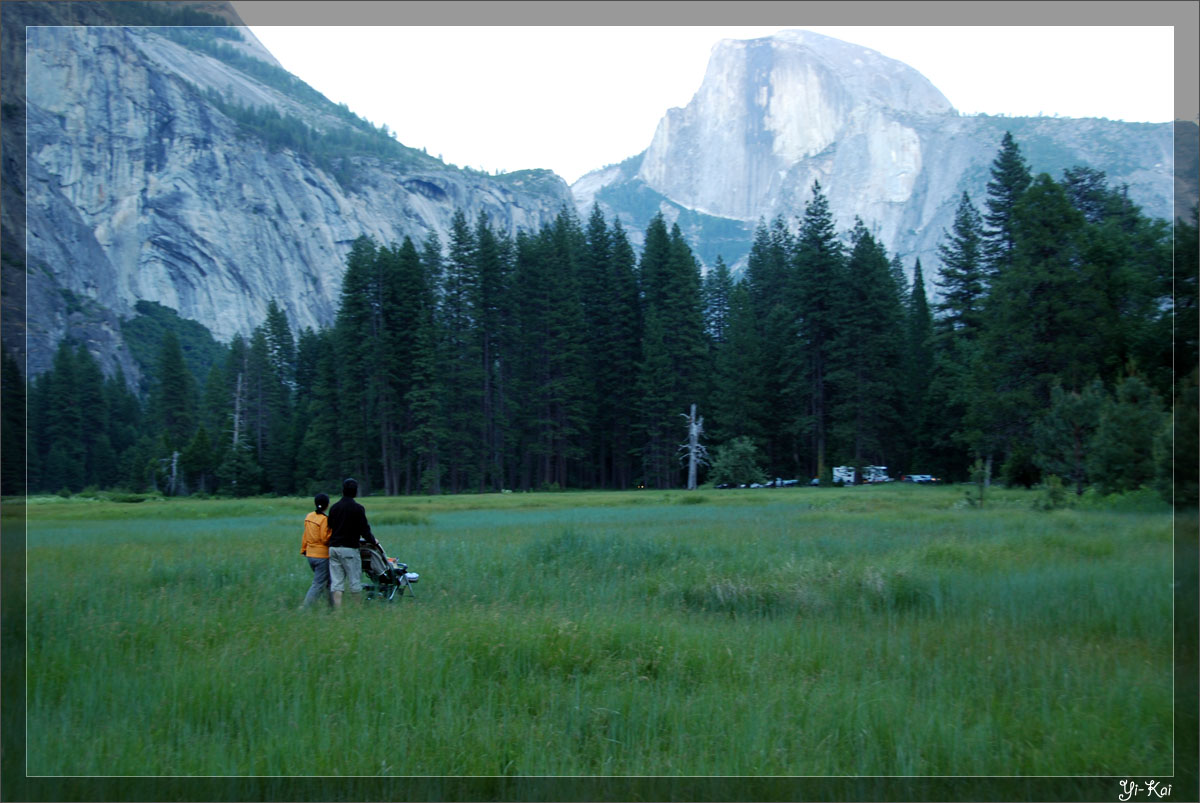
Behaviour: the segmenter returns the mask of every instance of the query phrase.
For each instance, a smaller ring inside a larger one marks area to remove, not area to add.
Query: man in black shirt
[[[348,584],[350,593],[361,594],[361,558],[359,550],[360,537],[371,544],[378,544],[370,528],[363,506],[355,502],[358,486],[356,480],[348,478],[343,483],[342,498],[329,509],[328,520],[331,533],[329,548],[332,601],[335,609],[340,607],[343,593]]]

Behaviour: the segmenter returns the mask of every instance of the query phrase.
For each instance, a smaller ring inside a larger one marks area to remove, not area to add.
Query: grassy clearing
[[[1171,518],[1165,509],[1033,511],[1028,493],[998,491],[983,510],[966,509],[954,488],[890,488],[535,494],[363,500],[384,547],[423,575],[417,599],[339,612],[296,612],[311,575],[297,552],[306,499],[148,501],[139,504],[49,499],[29,507],[29,772],[38,775],[1164,775],[1172,769]]]

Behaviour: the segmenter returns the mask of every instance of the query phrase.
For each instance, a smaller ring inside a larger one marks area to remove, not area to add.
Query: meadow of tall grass
[[[1028,492],[995,491],[983,509],[968,508],[955,488],[892,486],[836,489],[529,494],[362,500],[382,545],[422,575],[414,598],[328,610],[298,611],[311,575],[298,549],[306,499],[108,501],[40,499],[28,506],[27,769],[35,776],[1165,776],[1173,772],[1172,513],[1151,503],[1040,512]]]

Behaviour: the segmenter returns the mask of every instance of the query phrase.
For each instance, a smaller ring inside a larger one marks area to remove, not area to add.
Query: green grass
[[[363,500],[384,548],[422,574],[415,599],[331,612],[297,612],[311,576],[297,549],[307,499],[150,500],[136,504],[35,498],[29,506],[28,766],[30,775],[1091,775],[1166,776],[1172,769],[1171,516],[1166,509],[1033,511],[1030,493],[995,491],[984,510],[964,509],[954,488],[889,488],[530,494]]]

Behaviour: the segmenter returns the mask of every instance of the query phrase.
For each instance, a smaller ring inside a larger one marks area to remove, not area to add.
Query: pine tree
[[[445,388],[441,380],[442,346],[444,339],[437,302],[441,280],[441,249],[436,234],[431,234],[423,244],[420,259],[422,279],[416,310],[417,318],[414,333],[412,364],[412,384],[404,399],[409,409],[411,426],[406,434],[406,441],[414,453],[416,486],[422,493],[441,494],[442,465],[441,450],[448,437],[444,416]]]
[[[80,385],[76,368],[76,352],[69,341],[63,340],[55,352],[51,371],[46,382],[46,415],[44,419],[47,436],[43,443],[46,450],[42,466],[41,486],[46,490],[56,490],[65,487],[73,491],[80,491],[85,485],[86,453],[83,432],[83,419],[79,396]]]
[[[1072,207],[1064,191],[1047,174],[1040,175],[1013,210],[1012,227],[1016,247],[1009,268],[997,278],[985,326],[982,357],[977,366],[994,392],[975,396],[975,420],[1011,453],[1016,446],[1029,443],[1029,427],[1035,412],[1049,408],[1051,387],[1056,380],[1069,387],[1082,387],[1097,375],[1097,366],[1103,363],[1104,339],[1094,323],[1102,314],[1103,302],[1089,267],[1081,258],[1080,238],[1085,230],[1082,215]]]
[[[109,415],[102,371],[94,356],[80,343],[77,348],[75,356],[75,375],[77,399],[80,406],[82,444],[84,451],[84,485],[109,486],[115,481],[114,470],[116,458],[108,435]]]
[[[478,470],[483,439],[481,415],[483,379],[481,375],[483,361],[479,337],[479,312],[475,306],[479,297],[479,278],[475,258],[475,237],[461,210],[456,210],[451,222],[450,242],[444,266],[445,276],[442,310],[443,330],[446,336],[442,367],[447,401],[445,412],[449,436],[444,453],[451,492],[479,487],[482,480]]]
[[[620,348],[624,334],[614,328],[615,292],[609,285],[610,264],[612,260],[612,237],[598,204],[594,204],[588,219],[579,261],[579,289],[582,306],[584,331],[588,334],[589,348],[584,350],[584,380],[587,384],[584,434],[587,440],[584,466],[591,466],[595,472],[589,483],[602,487],[612,487],[612,421],[615,414],[606,363],[614,357],[614,348]]]
[[[375,275],[378,246],[372,239],[362,235],[352,243],[342,284],[340,302],[334,326],[334,347],[336,362],[332,377],[338,398],[337,441],[341,448],[339,473],[353,475],[358,480],[361,494],[366,495],[372,486],[371,461],[371,444],[376,428],[371,413],[371,395],[368,381],[375,357],[372,353],[375,317],[374,305],[378,289]]]
[[[929,425],[931,417],[939,414],[929,403],[930,386],[934,371],[933,320],[928,303],[924,282],[922,266],[918,257],[913,268],[913,281],[906,312],[907,327],[906,344],[905,418],[908,422],[908,429],[912,434],[908,470],[912,471],[912,464],[921,465],[927,463],[931,436]]]
[[[652,488],[671,488],[678,484],[678,472],[674,465],[677,440],[674,436],[671,417],[678,406],[676,397],[672,392],[676,374],[667,342],[666,332],[657,310],[652,307],[645,312],[645,326],[642,348],[643,357],[638,377],[640,449],[644,486]]]
[[[835,436],[839,453],[850,459],[855,468],[865,465],[887,465],[892,434],[901,430],[903,423],[899,414],[903,381],[903,358],[901,347],[905,339],[902,288],[898,287],[885,251],[859,219],[850,235],[853,246],[847,262],[844,287],[835,319],[838,323],[829,340],[829,362],[826,375],[830,390],[828,407],[831,434]]]
[[[1154,482],[1157,472],[1151,445],[1164,425],[1164,414],[1160,399],[1146,383],[1136,376],[1129,376],[1117,386],[1115,398],[1110,399],[1102,406],[1099,422],[1086,463],[1088,473],[1104,494],[1134,490]]]
[[[634,478],[633,453],[634,447],[633,434],[637,404],[635,395],[638,370],[642,358],[641,349],[643,328],[639,292],[636,257],[619,220],[614,218],[611,231],[612,250],[608,276],[608,285],[612,294],[609,320],[612,336],[606,346],[608,357],[603,361],[605,396],[611,415],[609,425],[611,444],[613,485],[618,488],[631,488]]]
[[[1034,425],[1035,462],[1045,475],[1056,476],[1073,484],[1077,495],[1081,495],[1088,481],[1086,467],[1093,438],[1106,397],[1102,384],[1097,380],[1085,386],[1084,391],[1069,391],[1056,383],[1052,389],[1050,406]]]
[[[773,398],[764,396],[759,389],[762,384],[762,368],[761,343],[757,330],[759,322],[755,313],[747,284],[743,282],[735,285],[730,296],[730,314],[724,342],[718,345],[713,363],[716,385],[709,403],[712,410],[710,431],[715,442],[724,443],[740,437],[752,439],[756,445],[767,439],[762,422],[771,420],[770,411]]]
[[[739,339],[747,361],[738,372],[746,384],[737,392],[747,419],[736,424],[737,429],[754,433],[766,456],[767,470],[773,475],[790,474],[799,469],[800,424],[788,416],[779,414],[779,407],[799,409],[806,404],[800,374],[802,357],[796,349],[798,292],[794,276],[795,240],[782,217],[776,217],[769,227],[761,220],[756,230],[748,258],[745,278],[748,320],[753,323],[753,330],[743,330]],[[714,432],[728,432],[728,424],[715,409],[713,417]]]
[[[703,388],[703,370],[705,359],[704,322],[701,298],[699,266],[676,224],[668,233],[661,213],[649,223],[640,264],[640,272],[646,329],[643,341],[643,361],[639,374],[639,387],[643,395],[641,430],[644,443],[641,451],[646,482],[656,487],[675,487],[679,480],[679,471],[674,459],[677,443],[678,415],[696,401]]]
[[[173,330],[168,329],[164,335],[159,351],[156,375],[151,389],[150,404],[159,431],[164,435],[169,449],[181,449],[191,439],[195,424],[194,380],[186,366],[178,338]]]
[[[987,289],[982,220],[964,191],[957,209],[952,230],[937,248],[942,265],[939,269],[938,288],[942,296],[937,306],[939,317],[938,325],[941,329],[956,333],[970,339],[976,336],[979,330],[981,310]]]
[[[480,436],[477,470],[479,489],[501,490],[504,484],[505,468],[503,459],[506,422],[504,406],[505,320],[508,315],[510,268],[505,249],[492,228],[486,213],[481,212],[476,223],[474,235],[474,263],[478,279],[474,306],[477,312],[477,349],[479,356],[478,375],[480,379],[478,394],[481,403],[478,411]]]
[[[122,369],[118,367],[114,375],[104,381],[105,403],[109,413],[107,434],[109,443],[115,455],[111,475],[100,483],[106,487],[130,484],[132,478],[127,475],[123,468],[128,465],[127,456],[138,440],[138,432],[143,426],[143,412],[140,402],[130,389]]]
[[[185,476],[187,486],[192,492],[209,493],[213,488],[213,477],[217,469],[214,453],[214,446],[205,427],[202,424],[180,456],[180,464]]]
[[[794,430],[798,436],[804,436],[811,445],[810,459],[807,463],[808,473],[825,481],[826,476],[830,403],[828,377],[832,364],[832,349],[844,306],[845,270],[845,252],[838,241],[827,199],[822,192],[819,182],[814,181],[812,199],[807,203],[797,241],[794,259],[797,337],[793,339],[790,354],[797,371],[789,389],[789,402],[795,405]]]
[[[2,460],[0,464],[0,493],[6,496],[26,493],[26,387],[22,369],[6,348],[2,348],[0,366],[0,395],[4,400],[0,430]]]
[[[991,178],[987,185],[986,213],[982,216],[986,227],[984,231],[984,253],[989,279],[993,279],[1009,267],[1015,255],[1017,236],[1015,230],[1014,216],[1017,202],[1032,182],[1032,176],[1018,145],[1010,133],[1006,131],[990,172]]]
[[[705,317],[705,331],[712,345],[725,343],[728,333],[730,310],[730,299],[733,289],[733,281],[731,272],[719,253],[713,268],[704,276],[702,289]]]

